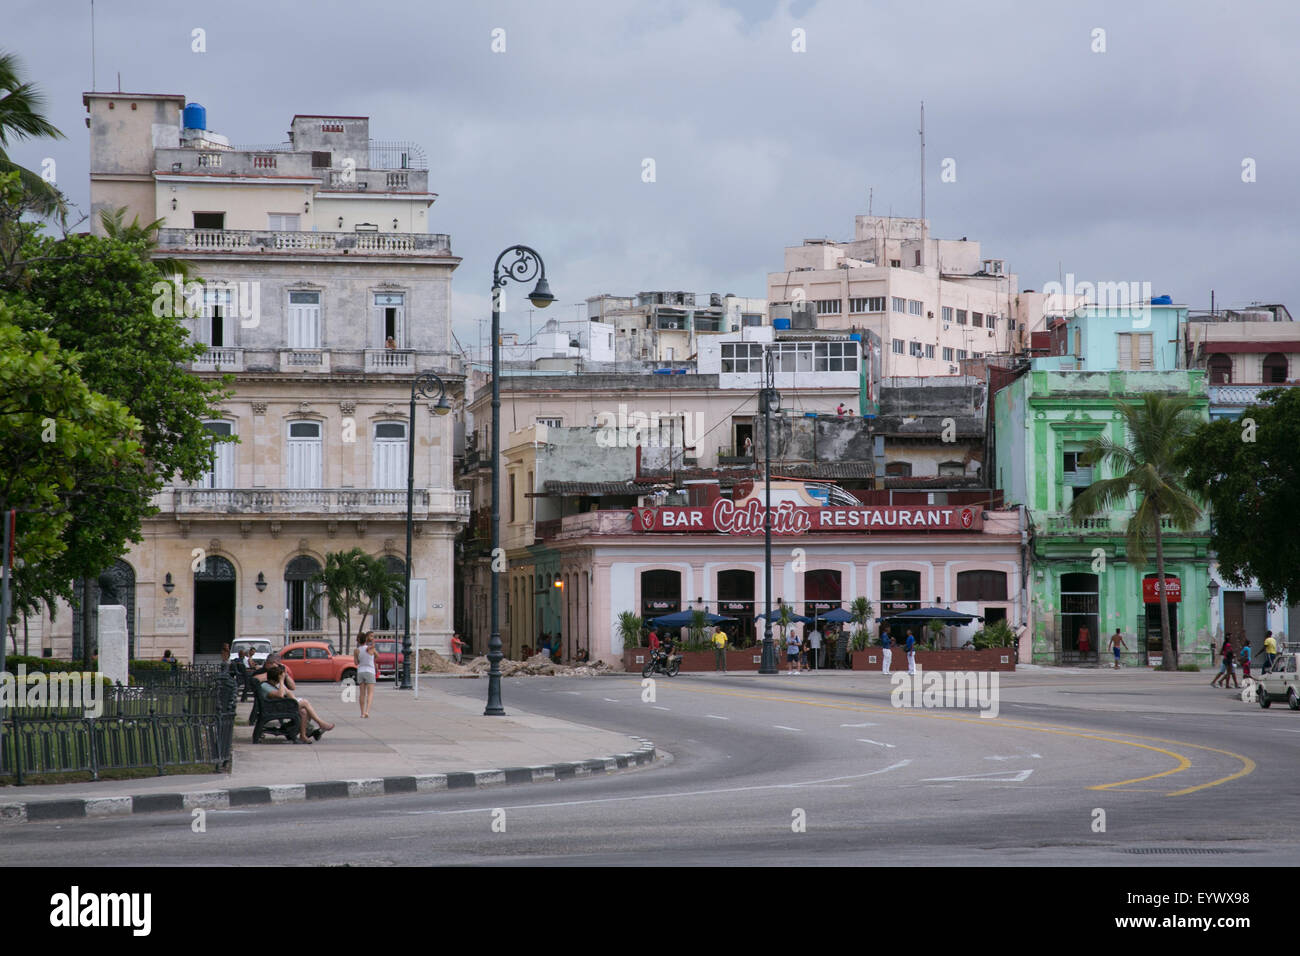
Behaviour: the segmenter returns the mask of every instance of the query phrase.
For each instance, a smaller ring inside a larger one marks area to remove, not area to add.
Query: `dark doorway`
[[[209,555],[202,570],[195,573],[194,614],[194,655],[219,655],[224,644],[233,642],[235,635],[236,580],[234,567],[226,558]]]
[[[880,581],[881,617],[889,617],[902,611],[920,608],[920,573],[916,571],[902,570],[882,571]]]
[[[805,608],[803,612],[806,616],[812,617],[821,615],[841,606],[841,571],[831,569],[813,569],[805,572]]]
[[[641,577],[642,617],[648,627],[652,618],[673,613],[681,609],[680,572],[668,570],[650,570],[642,572]]]
[[[1000,621],[1006,622],[1006,609],[998,607],[983,608],[982,614],[984,618],[984,626],[988,627]]]
[[[1093,662],[1098,659],[1099,625],[1098,615],[1099,605],[1098,576],[1090,573],[1062,574],[1060,586],[1060,653],[1062,663]]]
[[[754,601],[755,575],[753,571],[735,569],[720,571],[718,575],[719,614],[737,619],[736,624],[728,623],[723,627],[737,646],[748,646],[754,642],[755,637],[754,616],[755,612]]]

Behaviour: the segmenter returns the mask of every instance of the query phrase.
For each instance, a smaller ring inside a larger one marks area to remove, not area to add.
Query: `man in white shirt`
[[[814,669],[820,669],[822,641],[823,635],[815,624],[809,635],[809,643],[812,659],[812,665]]]

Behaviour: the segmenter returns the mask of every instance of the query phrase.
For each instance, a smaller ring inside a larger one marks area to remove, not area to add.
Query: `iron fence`
[[[236,688],[234,679],[224,673],[205,688],[117,687],[106,690],[104,713],[94,718],[69,708],[15,707],[0,715],[3,731],[3,748],[0,752],[0,779],[21,785],[29,775],[86,772],[98,780],[102,771],[144,769],[163,775],[168,767],[211,764],[216,773],[230,768],[232,754]]]

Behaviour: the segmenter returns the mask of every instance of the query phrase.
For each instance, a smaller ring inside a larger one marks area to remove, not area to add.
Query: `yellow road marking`
[[[1123,745],[1153,751],[1173,758],[1179,764],[1175,767],[1153,775],[1107,784],[1089,786],[1089,790],[1108,790],[1184,772],[1193,766],[1188,757],[1170,750],[1134,742],[1140,740],[1171,744],[1226,755],[1242,762],[1243,768],[1237,772],[1208,782],[1165,794],[1170,797],[1182,796],[1220,785],[1250,774],[1257,766],[1252,758],[1229,751],[1186,742],[1125,733],[1121,736],[1134,739],[1124,740],[1106,736],[1100,731],[1084,731],[1059,726],[1031,724],[1004,719],[998,722],[999,726]],[[727,696],[859,712],[948,720],[985,726],[990,724],[985,718],[970,718],[911,708],[899,708],[870,705],[835,704],[799,698],[688,687],[676,683],[673,689],[717,696]]]

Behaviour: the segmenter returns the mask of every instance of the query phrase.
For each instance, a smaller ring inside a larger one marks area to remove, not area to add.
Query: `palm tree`
[[[1128,432],[1124,443],[1117,443],[1104,435],[1091,439],[1085,447],[1085,462],[1107,464],[1116,475],[1096,481],[1074,500],[1070,509],[1071,519],[1077,521],[1098,513],[1123,508],[1132,492],[1137,492],[1137,506],[1127,526],[1129,559],[1137,565],[1146,561],[1148,544],[1154,542],[1158,580],[1165,580],[1163,537],[1165,519],[1178,531],[1189,532],[1203,512],[1185,486],[1186,471],[1176,465],[1176,457],[1200,420],[1188,411],[1194,400],[1188,396],[1146,393],[1140,403],[1116,402]],[[1164,587],[1159,589],[1163,651],[1161,670],[1176,670],[1178,665],[1178,646],[1171,638],[1167,597]]]
[[[143,260],[153,260],[164,277],[169,280],[177,279],[184,285],[192,280],[193,265],[185,261],[172,258],[155,258],[150,254],[157,247],[157,232],[166,221],[164,217],[142,225],[137,214],[129,225],[124,222],[127,207],[118,207],[111,210],[102,210],[100,218],[106,237],[126,242],[139,242],[144,243]]]
[[[358,604],[357,582],[355,554],[363,554],[360,548],[355,548],[350,552],[327,552],[324,568],[312,576],[311,583],[319,594],[323,594],[327,600],[328,614],[338,622],[340,653],[346,653],[351,630],[350,621],[351,612]]]
[[[871,608],[869,600],[863,596],[854,599],[850,606],[850,610],[855,627],[854,640],[855,650],[859,640],[859,636],[868,630],[867,625],[871,615]]]
[[[355,561],[360,619],[356,635],[360,635],[365,628],[366,620],[376,606],[380,604],[405,605],[405,586],[404,573],[400,576],[390,570],[384,558],[368,556],[363,551]]]
[[[59,190],[36,173],[12,162],[8,157],[7,151],[12,141],[39,137],[64,138],[62,133],[44,115],[45,97],[33,84],[23,81],[21,64],[15,53],[0,54],[0,172],[18,172],[22,186],[36,212],[47,217],[66,213],[65,200]]]

